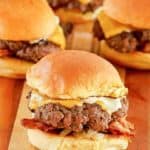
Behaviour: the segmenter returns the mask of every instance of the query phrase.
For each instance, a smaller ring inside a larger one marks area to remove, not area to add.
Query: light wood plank
[[[29,110],[28,109],[28,105],[27,107],[28,101],[26,100],[26,96],[30,89],[25,83],[24,86],[24,87],[22,96],[20,102],[19,107],[16,118],[14,125],[13,131],[12,134],[10,141],[9,147],[8,150],[35,150],[29,143],[28,141],[26,129],[21,125],[21,121],[23,118],[27,118],[30,117],[31,114]]]

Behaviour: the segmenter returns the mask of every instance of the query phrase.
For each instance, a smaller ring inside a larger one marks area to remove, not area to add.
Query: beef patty
[[[109,46],[110,47],[120,52],[125,52],[123,53],[137,51],[150,52],[150,30],[146,29],[142,30],[136,30],[129,32],[123,32],[114,36],[110,37],[111,38],[106,38],[104,35],[103,31],[98,21],[96,20],[93,28],[93,32],[95,36],[96,37],[100,40],[105,39],[107,43]]]
[[[51,7],[55,9],[63,7],[69,9],[78,9],[82,12],[84,13],[89,11],[93,11],[99,7],[101,5],[102,5],[103,0],[93,0],[87,4],[82,4],[77,0],[48,0],[49,3]]]
[[[51,42],[43,40],[41,40],[35,43],[31,43],[24,41],[19,41],[15,42],[17,41],[0,40],[0,49],[6,49],[10,51],[12,55],[13,55],[20,58],[30,61],[36,62],[46,55],[50,53],[54,52],[61,49],[60,48],[60,47]]]
[[[35,117],[34,119],[42,123],[55,129],[67,129],[72,131],[75,132],[84,131],[82,130],[91,129],[100,132],[108,132],[109,126],[109,124],[113,121],[118,120],[121,118],[126,116],[127,114],[128,107],[128,103],[127,99],[123,99],[121,100],[122,106],[122,108],[112,114],[110,114],[104,110],[103,110],[101,106],[95,103],[93,104],[84,103],[82,106],[75,106],[71,108],[68,108],[59,104],[50,103],[42,106],[36,109],[34,113],[35,113]]]

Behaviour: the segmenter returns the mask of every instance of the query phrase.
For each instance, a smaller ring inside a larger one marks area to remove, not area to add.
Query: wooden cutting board
[[[136,130],[136,135],[134,139],[133,140],[132,144],[129,145],[129,150],[149,150],[150,148],[150,141],[148,141],[150,138],[150,133],[148,129],[150,129],[150,115],[149,117],[150,111],[150,72],[138,72],[128,71],[126,77],[126,86],[129,87],[129,103],[130,101],[129,119],[135,124]],[[29,90],[29,89],[25,84],[18,111],[17,115],[12,134],[9,146],[9,150],[35,150],[29,143],[27,137],[26,130],[21,126],[20,121],[21,119],[25,117],[26,118],[30,117],[30,112],[28,111],[27,104],[27,100],[25,99],[26,95]]]
[[[0,150],[7,150],[8,148],[8,143],[11,133],[10,135],[14,121],[15,120],[16,112],[20,98],[21,92],[22,92],[23,82],[24,82],[23,80],[19,80],[4,78],[0,77]]]
[[[129,111],[129,120],[130,120],[134,123],[136,130],[136,136],[133,140],[133,143],[130,144],[130,149],[133,150],[150,150],[150,72],[134,72],[130,71],[127,73],[126,84],[126,85],[129,89],[129,96],[128,96],[130,104]]]
[[[26,96],[30,89],[25,83],[24,86],[20,102],[18,109],[18,110],[16,118],[14,125],[13,132],[12,130],[12,135],[10,141],[9,148],[7,149],[12,150],[35,150],[34,147],[33,147],[29,144],[26,132],[26,130],[21,124],[21,119],[26,118],[28,118],[32,117],[30,116],[31,114],[28,109],[28,103],[26,99]]]

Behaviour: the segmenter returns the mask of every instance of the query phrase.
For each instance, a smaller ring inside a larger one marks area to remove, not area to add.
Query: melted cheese
[[[113,98],[103,97],[91,97],[86,100],[84,101],[87,103],[97,103],[98,104],[105,110],[109,113],[111,114],[112,113],[116,111],[122,107],[121,100],[120,98],[112,99]]]
[[[88,4],[91,0],[77,0],[81,3],[84,4]]]
[[[32,92],[29,104],[29,106],[31,109],[35,109],[43,105],[50,103],[60,103],[60,104],[69,108],[73,107],[75,105],[82,106],[82,102],[83,103],[81,100],[53,100],[46,97],[44,97],[40,95],[36,92]]]
[[[121,98],[113,99],[114,98],[102,97],[89,97],[88,99],[82,100],[53,100],[46,97],[44,97],[40,95],[36,92],[34,92],[31,94],[30,103],[29,101],[29,106],[31,109],[35,109],[43,105],[50,103],[59,103],[64,106],[70,108],[74,106],[75,105],[82,106],[83,103],[91,103],[89,104],[95,103],[99,104],[101,107],[109,113],[111,114],[116,111],[120,108],[122,107],[121,100]]]
[[[57,45],[58,45],[63,49],[65,49],[66,43],[65,37],[62,29],[59,25],[56,27],[56,29],[52,35],[48,38],[45,38],[44,41],[45,40],[49,39],[47,40],[49,41],[56,44]],[[37,43],[41,40],[43,39],[39,39],[37,40],[28,41],[32,44]]]
[[[63,49],[64,49],[66,45],[65,46],[66,43],[64,34],[62,28],[59,26],[57,26],[55,31],[54,32],[48,39],[50,41],[58,45]]]
[[[105,11],[100,11],[99,15],[98,16],[98,20],[101,25],[102,28],[106,38],[108,38],[117,34],[119,34],[124,31],[129,32],[133,29],[116,21],[107,16],[104,12]]]

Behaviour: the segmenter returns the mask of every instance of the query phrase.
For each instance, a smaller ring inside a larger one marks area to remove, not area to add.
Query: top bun
[[[53,54],[48,55],[42,59],[30,69],[27,73],[27,84],[34,89],[38,90],[42,94],[46,95],[52,98],[69,99],[86,98],[90,96],[104,96],[119,97],[125,95],[127,91],[124,87],[118,73],[114,67],[108,62],[102,58],[94,54],[88,52],[71,50],[67,51],[57,52]]]
[[[54,31],[59,22],[58,18],[56,17],[46,1],[47,0],[4,0],[0,1],[0,39],[7,40],[21,41],[20,40],[26,41],[35,40],[43,38],[48,38]]]
[[[104,3],[104,10],[105,10],[107,15],[120,22],[124,24],[130,25],[139,28],[150,29],[150,7],[149,9],[150,4],[150,0],[105,0]]]

